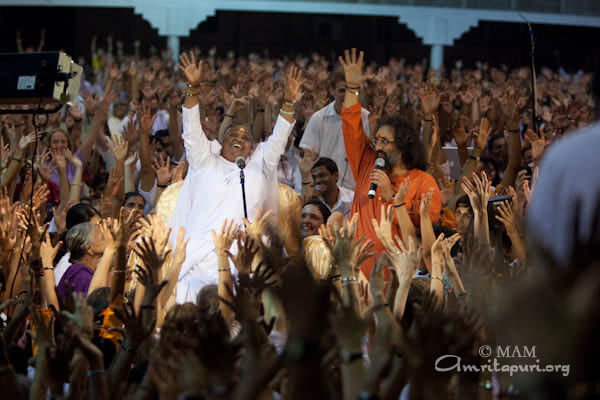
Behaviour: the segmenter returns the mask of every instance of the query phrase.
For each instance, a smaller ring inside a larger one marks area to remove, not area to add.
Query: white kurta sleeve
[[[285,151],[288,139],[296,122],[290,123],[282,117],[278,116],[272,135],[267,140],[264,144],[264,154],[263,167],[267,175],[276,170],[280,157]]]
[[[190,108],[183,107],[183,136],[186,159],[188,160],[190,168],[195,169],[199,168],[207,160],[210,153],[210,142],[203,131],[200,120],[199,106],[195,105],[194,107]]]

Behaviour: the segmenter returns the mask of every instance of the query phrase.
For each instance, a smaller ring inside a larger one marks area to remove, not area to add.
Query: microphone
[[[235,163],[239,168],[243,170],[245,168],[246,164],[245,159],[242,157],[240,156],[235,159]]]
[[[378,157],[375,162],[375,169],[382,170],[385,166],[385,162],[384,158]],[[369,198],[372,199],[375,197],[377,186],[377,184],[373,183],[371,183],[368,195]]]

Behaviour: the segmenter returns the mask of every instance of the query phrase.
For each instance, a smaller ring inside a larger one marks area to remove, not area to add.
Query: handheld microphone
[[[235,159],[235,163],[239,168],[243,170],[245,168],[246,164],[245,159],[242,157],[240,156]]]
[[[384,158],[378,157],[375,162],[375,169],[379,169],[380,170],[384,169],[385,165],[385,161]],[[371,183],[368,195],[369,198],[372,199],[374,198],[376,194],[377,184],[373,183]]]

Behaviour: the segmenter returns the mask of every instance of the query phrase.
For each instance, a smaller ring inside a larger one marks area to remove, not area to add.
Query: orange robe
[[[351,218],[355,213],[359,213],[356,238],[364,235],[370,240],[374,242],[374,250],[378,254],[385,250],[383,245],[376,235],[371,220],[373,219],[380,220],[381,206],[391,204],[380,197],[378,188],[375,199],[368,199],[368,192],[371,184],[370,175],[375,166],[376,154],[370,145],[369,140],[364,132],[361,121],[361,107],[359,103],[349,108],[343,107],[340,116],[342,120],[342,128],[347,158],[356,182],[355,194],[351,210]],[[427,195],[430,189],[434,189],[430,210],[431,221],[435,224],[439,221],[441,209],[441,200],[439,188],[434,178],[426,172],[416,169],[412,169],[405,174],[391,179],[392,188],[396,193],[404,179],[410,178],[410,183],[405,200],[407,210],[415,227],[420,227],[420,220],[419,213],[421,197]],[[374,262],[370,259],[360,267],[368,280]],[[400,228],[396,218],[392,227],[393,235],[401,236]]]

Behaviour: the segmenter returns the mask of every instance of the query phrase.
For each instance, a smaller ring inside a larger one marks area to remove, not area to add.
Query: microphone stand
[[[240,168],[240,185],[241,183],[243,201],[244,213],[245,218],[248,219],[247,206],[246,200],[245,185],[245,179],[244,170]]]

